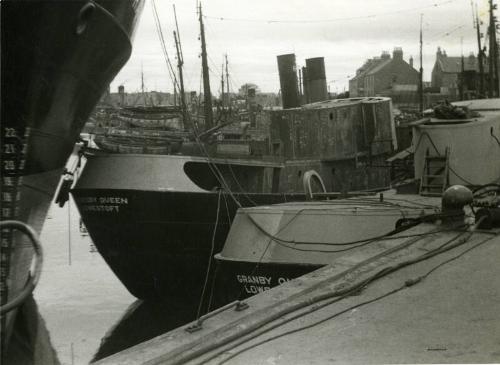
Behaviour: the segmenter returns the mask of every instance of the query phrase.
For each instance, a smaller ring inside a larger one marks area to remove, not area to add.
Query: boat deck
[[[422,196],[414,194],[397,194],[395,190],[391,189],[380,193],[370,193],[360,192],[360,195],[356,195],[356,192],[349,193],[354,196],[347,198],[342,198],[342,193],[315,193],[314,196],[334,198],[330,200],[316,200],[308,202],[290,202],[271,205],[273,210],[288,211],[295,211],[304,208],[311,210],[335,209],[336,207],[351,206],[364,206],[367,208],[384,206],[397,208],[426,209],[440,209],[441,201],[441,197],[427,196]],[[247,211],[262,211],[269,210],[269,206],[256,206],[258,207],[243,208]]]
[[[336,263],[245,300],[249,307],[238,312],[231,306],[206,319],[198,331],[188,332],[185,326],[100,361],[99,364],[212,363],[248,364],[399,363],[434,363],[499,362],[500,318],[497,314],[500,301],[500,267],[497,263],[500,252],[500,231],[451,231],[433,224],[421,224],[406,232],[415,236],[393,240],[381,241],[370,247],[364,247],[342,257]]]

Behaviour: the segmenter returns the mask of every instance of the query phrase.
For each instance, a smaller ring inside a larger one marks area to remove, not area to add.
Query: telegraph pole
[[[423,93],[423,34],[422,30],[423,20],[423,14],[421,14],[420,21],[420,57],[419,88],[419,109],[420,113],[423,113],[424,106]]]
[[[464,73],[464,64],[463,45],[463,37],[461,37],[461,68],[460,79],[459,92],[460,100],[464,100],[464,80],[465,82]]]
[[[483,52],[481,44],[481,37],[482,35],[480,31],[480,24],[479,20],[477,6],[477,2],[475,5],[475,24],[477,36],[478,48],[478,55],[479,77],[480,75],[479,82],[479,98],[485,97],[484,96],[484,65]]]
[[[493,4],[493,0],[489,0],[489,16],[490,20],[489,25],[489,89],[488,96],[493,97],[498,96],[498,48],[496,40],[496,21],[493,12],[496,8],[496,4]]]

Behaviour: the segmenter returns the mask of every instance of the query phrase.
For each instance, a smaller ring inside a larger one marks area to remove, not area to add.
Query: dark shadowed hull
[[[1,5],[2,39],[1,87],[2,95],[1,166],[2,170],[1,191],[1,220],[18,220],[31,226],[39,234],[65,163],[73,149],[79,134],[90,113],[109,83],[130,56],[131,50],[130,39],[142,1],[3,1]],[[2,244],[1,299],[2,306],[18,296],[27,281],[33,253],[30,242],[26,238],[10,229],[1,229]],[[2,316],[2,355],[12,334],[16,310],[13,310]]]
[[[141,299],[158,298],[168,299],[179,298],[200,298],[205,280],[208,264],[214,254],[221,251],[237,207],[233,200],[222,192],[161,192],[125,190],[81,190],[77,189],[73,190],[73,195],[93,242],[112,270],[133,295]],[[279,203],[292,200],[305,200],[304,194],[234,194],[243,206],[249,206]],[[108,200],[112,196],[115,203],[94,203]],[[212,266],[209,281],[210,285],[214,267]]]

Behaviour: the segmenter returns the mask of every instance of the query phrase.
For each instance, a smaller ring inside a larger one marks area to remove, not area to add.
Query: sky
[[[264,92],[279,92],[279,80],[276,56],[282,54],[295,53],[298,68],[305,65],[305,58],[324,57],[327,82],[330,92],[341,92],[348,89],[348,81],[366,59],[381,55],[382,51],[388,51],[392,54],[394,47],[402,47],[405,61],[413,55],[415,68],[419,69],[419,30],[422,16],[424,81],[429,81],[438,45],[450,56],[477,54],[477,40],[473,22],[472,0],[207,0],[202,2],[212,94],[218,95],[220,91],[221,68],[226,53],[229,65],[230,91],[235,93],[241,85],[248,82],[256,84]],[[173,34],[175,24],[173,8],[175,4],[184,59],[185,91],[200,91],[201,86],[200,29],[196,10],[197,0],[173,1],[169,0],[146,0],[133,40],[133,50],[130,59],[111,84],[111,91],[116,92],[119,85],[124,85],[127,92],[139,91],[141,87],[141,68],[144,75],[145,90],[173,92],[173,83],[170,78],[157,32],[153,14],[153,1],[158,13],[168,55],[175,68],[177,62]],[[488,14],[488,0],[475,0],[477,4],[480,18],[484,22],[481,33],[486,33]]]

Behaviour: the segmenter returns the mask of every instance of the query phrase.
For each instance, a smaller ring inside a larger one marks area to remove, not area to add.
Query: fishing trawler
[[[48,342],[43,337],[43,323],[37,320],[36,305],[30,295],[39,280],[43,258],[41,246],[37,236],[40,232],[49,206],[61,176],[62,171],[86,120],[106,87],[130,56],[132,34],[143,5],[143,1],[96,1],[7,1],[1,3],[2,33],[2,70],[1,191],[1,235],[2,247],[0,280],[2,363],[47,363],[53,360],[42,357],[54,354],[42,346]],[[34,341],[38,341],[36,349]]]
[[[183,155],[113,154],[96,151],[88,153],[85,167],[72,192],[80,213],[92,239],[102,256],[131,293],[139,298],[166,297],[176,294],[199,296],[211,253],[220,251],[237,208],[241,206],[251,206],[309,199],[317,193],[350,191],[389,186],[389,170],[380,166],[393,150],[390,100],[385,98],[362,98],[328,101],[293,109],[270,112],[267,120],[261,121],[269,124],[268,134],[261,141],[249,140],[223,140],[208,147],[214,153],[207,156]],[[362,126],[369,121],[361,116],[368,116],[377,114],[377,123],[369,138],[386,141],[376,146],[364,143],[363,133],[371,133]],[[322,128],[322,133],[315,132],[316,128]],[[353,131],[362,135],[359,139]]]
[[[160,154],[170,154],[178,152],[184,140],[188,138],[188,133],[184,132],[181,108],[173,106],[166,106],[155,105],[151,106],[127,106],[112,109],[99,118],[99,127],[94,130],[94,141],[100,150],[108,152],[119,153]]]

